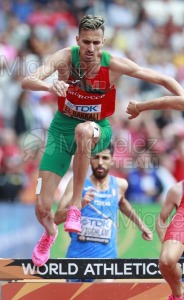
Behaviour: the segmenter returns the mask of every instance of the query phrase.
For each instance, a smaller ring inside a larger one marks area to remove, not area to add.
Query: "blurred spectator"
[[[159,129],[162,129],[169,124],[172,124],[173,120],[172,111],[168,109],[169,110],[165,110],[159,111],[159,112],[157,116],[155,116],[155,120],[157,125]]]
[[[46,92],[45,92],[34,91],[29,93],[29,97],[28,99],[33,113],[32,118],[31,129],[37,128],[48,129],[48,127],[56,111],[57,103],[57,97],[53,94]]]
[[[29,16],[28,22],[30,26],[43,25],[49,26],[53,28],[60,22],[66,21],[69,27],[70,26],[77,26],[76,20],[74,16],[70,10],[70,6],[67,3],[67,1],[59,1],[55,0],[51,2],[49,1],[47,5],[36,5],[36,6],[34,10]]]
[[[29,130],[31,129],[31,125],[33,120],[33,113],[29,102],[28,93],[27,91],[22,91],[22,92],[18,100],[15,114],[14,123],[14,128],[17,135],[18,136],[20,136],[25,133]]]
[[[168,17],[168,18],[165,23],[158,26],[157,25],[156,31],[156,35],[157,33],[159,37],[160,36],[159,40],[160,42],[160,46],[162,46],[162,48],[166,48],[167,49],[170,44],[171,36],[172,38],[173,34],[180,32],[182,32],[182,26],[177,25],[174,21],[173,18],[174,17],[170,14]]]
[[[110,4],[108,5],[107,10],[107,21],[110,26],[115,27],[119,27],[128,28],[134,26],[136,19],[136,18],[132,10],[131,9],[130,2],[126,0],[112,0]]]
[[[142,153],[136,155],[132,162],[132,169],[127,176],[127,180],[129,184],[126,194],[126,198],[131,202],[135,203],[148,204],[155,203],[160,201],[160,196],[162,192],[163,188],[162,184],[157,174],[156,169],[159,165],[154,166],[154,164],[158,164],[158,160],[154,161],[151,158],[150,154],[146,151],[139,149]]]
[[[0,174],[0,201],[8,201],[13,202],[19,199],[20,194],[24,187],[26,182],[26,178],[23,169],[23,163],[21,155],[21,151],[16,142],[16,136],[13,130],[8,128],[1,131],[1,142],[2,158]]]
[[[33,2],[28,0],[14,0],[13,2],[12,9],[14,13],[18,18],[21,22],[27,22],[28,18],[30,14],[33,10]]]
[[[114,156],[114,165],[113,174],[122,177],[126,177],[129,172],[129,170],[133,167],[134,163],[134,156],[138,148],[144,148],[152,137],[151,132],[153,135],[155,131],[154,124],[149,117],[149,126],[146,123],[146,118],[142,118],[140,117],[130,122],[122,120],[119,127],[113,127],[114,133],[114,143],[115,147]],[[149,127],[151,125],[151,130]]]
[[[4,126],[3,122],[3,118],[1,114],[0,115],[0,128],[1,130]]]
[[[41,25],[35,25],[32,29],[30,36],[28,40],[28,47],[31,53],[32,53],[38,56],[39,59],[43,59],[47,56],[46,55],[50,54],[56,50],[56,42],[55,40],[53,28],[47,25],[39,24]]]
[[[59,50],[65,47],[68,47],[68,45],[73,45],[75,42],[75,38],[78,33],[77,30],[77,28],[73,27],[74,28],[69,27],[67,22],[65,21],[61,21],[60,23],[59,21],[55,27],[55,33],[57,40],[57,49]]]
[[[174,160],[172,159],[171,158],[170,154],[166,152],[168,150],[164,149],[162,149],[166,151],[158,153],[158,167],[156,171],[159,178],[162,184],[163,188],[162,192],[160,196],[160,202],[164,202],[166,198],[166,195],[168,191],[176,182],[176,180],[174,176],[173,177]]]

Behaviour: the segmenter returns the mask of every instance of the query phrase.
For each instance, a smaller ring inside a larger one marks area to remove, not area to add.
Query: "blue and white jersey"
[[[86,194],[86,192],[92,189],[94,190],[94,199],[87,205],[81,210],[82,216],[81,220],[82,230],[80,234],[70,233],[71,241],[67,253],[67,258],[117,258],[117,214],[119,206],[118,203],[119,202],[118,195],[118,186],[116,178],[110,175],[110,181],[108,190],[102,191],[98,191],[94,186],[89,177],[85,182],[82,197]]]

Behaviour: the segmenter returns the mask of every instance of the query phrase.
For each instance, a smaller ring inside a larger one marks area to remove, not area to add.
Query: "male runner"
[[[102,17],[88,15],[82,18],[79,24],[79,32],[76,38],[77,46],[68,47],[58,51],[51,56],[44,65],[40,67],[31,75],[23,79],[22,86],[25,89],[37,91],[48,91],[58,95],[58,109],[52,121],[48,131],[48,139],[46,148],[40,166],[36,192],[37,198],[35,209],[38,221],[43,225],[45,232],[35,247],[33,252],[32,259],[35,265],[40,266],[44,264],[48,259],[50,254],[50,248],[53,244],[57,235],[57,227],[54,221],[54,214],[52,210],[52,205],[55,191],[61,179],[67,171],[71,161],[72,155],[74,155],[73,166],[74,177],[73,190],[70,209],[68,210],[67,219],[64,225],[65,230],[71,232],[81,232],[81,226],[80,220],[81,214],[81,197],[91,155],[95,154],[106,149],[111,139],[112,132],[110,124],[107,117],[113,114],[115,109],[116,89],[114,84],[122,75],[126,75],[153,83],[162,85],[176,96],[169,96],[174,109],[179,109],[176,102],[180,100],[180,96],[184,96],[184,91],[177,81],[170,77],[161,74],[155,71],[139,66],[127,58],[114,56],[102,50],[105,41],[104,34],[104,21]],[[58,74],[58,79],[50,83],[44,80],[56,71]],[[134,112],[134,116],[138,116],[139,112]],[[139,109],[138,105],[134,105],[136,110]]]
[[[106,149],[92,157],[90,161],[92,172],[90,176],[86,178],[82,195],[81,223],[82,227],[81,233],[70,233],[71,241],[67,253],[67,258],[117,258],[117,215],[119,210],[129,218],[133,222],[136,224],[142,233],[143,238],[148,241],[152,241],[152,233],[139,217],[133,209],[130,203],[124,197],[128,184],[125,179],[115,177],[109,174],[111,168],[113,164],[113,145],[111,142]],[[70,205],[73,186],[73,179],[72,177],[58,206],[55,218],[55,223],[58,225],[64,221],[66,217],[66,207]],[[94,281],[91,279],[72,279],[71,281],[77,282],[78,281]]]

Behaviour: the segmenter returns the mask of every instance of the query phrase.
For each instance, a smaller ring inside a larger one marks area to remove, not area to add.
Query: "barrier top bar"
[[[29,280],[42,279],[70,279],[74,278],[81,279],[93,278],[98,279],[158,279],[162,278],[162,277],[159,271],[158,263],[158,259],[50,259],[44,266],[40,267],[36,267],[30,259],[0,259],[0,281],[20,280],[24,280],[29,279]],[[184,261],[181,259],[180,262],[183,269]]]

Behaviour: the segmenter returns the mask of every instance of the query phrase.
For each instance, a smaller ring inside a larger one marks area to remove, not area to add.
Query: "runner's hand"
[[[133,119],[137,117],[140,113],[137,108],[137,107],[136,105],[140,102],[135,101],[131,100],[133,101],[130,101],[127,107],[126,113],[127,112],[129,114],[131,115],[127,118],[129,119]]]
[[[153,237],[153,233],[152,232],[149,228],[145,227],[142,229],[142,238],[148,241],[152,241]]]
[[[69,84],[68,84],[63,81],[61,81],[55,80],[53,84],[49,89],[49,92],[57,94],[57,95],[62,97],[66,97],[66,91],[68,90]]]
[[[86,206],[88,204],[93,200],[95,195],[94,196],[94,191],[96,190],[93,189],[89,189],[91,190],[87,191],[82,200],[82,207]]]

